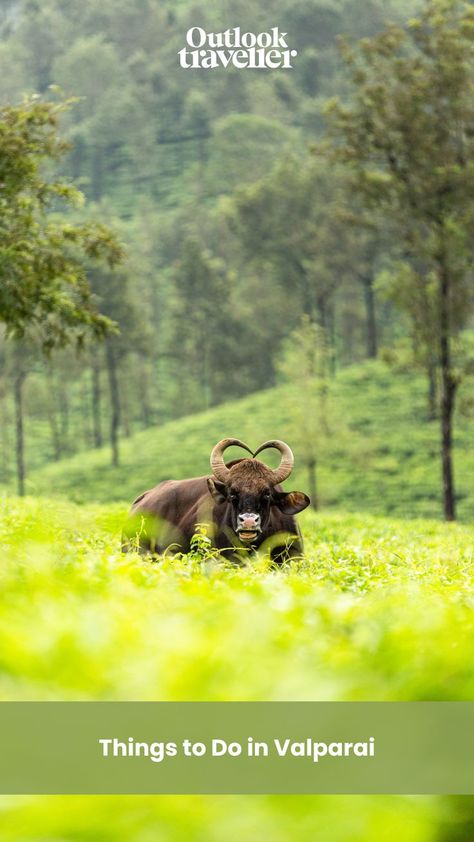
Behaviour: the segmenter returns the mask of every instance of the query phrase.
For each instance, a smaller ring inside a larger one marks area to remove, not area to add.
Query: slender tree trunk
[[[54,461],[59,461],[61,458],[61,447],[58,427],[55,408],[54,404],[50,404],[48,407],[48,417],[50,429]]]
[[[101,422],[101,400],[100,363],[97,355],[94,355],[91,366],[92,374],[92,412],[93,434],[94,447],[98,448],[102,447],[103,442]]]
[[[442,451],[443,506],[445,520],[451,521],[456,519],[456,513],[452,456],[452,419],[454,407],[455,385],[452,381],[452,377],[447,372],[442,364],[442,386],[441,417]]]
[[[324,295],[317,296],[317,321],[319,325],[322,329],[325,336],[327,335],[328,321],[328,315],[327,300]]]
[[[65,452],[69,452],[69,401],[67,391],[67,386],[59,384],[58,398],[59,402],[60,428],[61,451]]]
[[[6,394],[5,393],[3,385],[0,394],[0,428],[1,446],[0,450],[1,454],[1,471],[2,481],[6,481],[8,477],[10,466],[10,454],[9,429],[9,414],[7,408]]]
[[[309,494],[311,501],[311,506],[316,512],[318,509],[317,484],[316,479],[316,459],[312,457],[307,461],[308,477],[308,486]]]
[[[301,263],[295,259],[294,264],[295,268],[298,273],[302,297],[302,301],[303,313],[310,318],[311,322],[317,320],[317,314],[315,302],[314,290],[311,278],[306,271]]]
[[[326,318],[327,324],[327,334],[329,346],[328,351],[328,355],[329,371],[332,376],[336,375],[337,363],[336,332],[336,324],[334,303],[332,300],[329,306],[328,305]]]
[[[452,521],[456,519],[455,495],[452,456],[453,432],[453,415],[455,402],[456,382],[453,376],[451,364],[449,296],[449,274],[444,260],[440,264],[439,280],[440,359],[441,379],[441,447],[442,469],[443,505],[445,520]]]
[[[47,371],[47,378],[49,393],[48,407],[47,412],[50,429],[53,457],[54,461],[60,460],[62,454],[60,433],[58,424],[56,398],[55,392],[56,392],[52,367],[50,362]]]
[[[432,421],[436,419],[437,415],[437,394],[436,371],[436,367],[435,362],[432,356],[429,357],[427,368],[428,390],[427,392],[428,420]]]
[[[147,361],[143,358],[142,367],[141,398],[141,408],[142,424],[145,429],[150,426],[151,411],[150,410],[149,383],[149,374],[147,366]]]
[[[16,437],[16,461],[17,483],[17,488],[19,496],[24,496],[25,492],[25,470],[24,447],[24,418],[23,395],[23,387],[26,376],[24,372],[20,371],[16,376],[14,382],[15,425]]]
[[[210,370],[209,359],[209,353],[208,344],[205,337],[201,342],[201,347],[200,352],[202,356],[202,383],[203,405],[204,409],[208,410],[212,403],[211,398]]]
[[[81,379],[80,390],[81,395],[80,400],[80,413],[82,422],[81,426],[84,445],[86,448],[90,447],[93,440],[93,433],[91,425],[91,418],[89,408],[89,390],[86,378],[84,378]]]
[[[377,329],[375,303],[375,298],[373,286],[373,277],[370,273],[363,277],[364,298],[366,313],[366,340],[367,358],[372,359],[376,359],[378,350]]]
[[[113,346],[109,339],[106,343],[106,356],[110,396],[111,409],[110,432],[110,441],[112,453],[112,465],[116,468],[119,464],[119,441],[118,437],[120,422],[120,403],[118,383],[116,358]]]

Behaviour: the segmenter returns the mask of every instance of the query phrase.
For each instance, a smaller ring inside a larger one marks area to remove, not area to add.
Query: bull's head
[[[265,532],[270,520],[272,507],[276,507],[285,514],[294,515],[307,507],[310,501],[308,496],[300,491],[285,492],[276,487],[290,475],[294,462],[293,453],[287,444],[278,440],[271,440],[264,443],[253,454],[246,444],[237,439],[228,438],[221,441],[213,448],[210,459],[213,475],[207,480],[210,493],[217,503],[227,502],[230,507],[230,515],[232,528],[244,544],[252,544]],[[267,448],[276,448],[281,454],[280,466],[273,470],[254,457]],[[226,466],[223,456],[225,449],[233,445],[241,447],[251,454],[252,458],[244,458]]]

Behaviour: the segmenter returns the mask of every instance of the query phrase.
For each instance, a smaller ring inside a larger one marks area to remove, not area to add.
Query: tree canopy
[[[60,159],[69,147],[58,134],[58,117],[67,105],[31,98],[16,106],[4,106],[0,112],[0,318],[9,333],[21,338],[26,332],[37,334],[46,349],[69,343],[73,337],[81,339],[86,329],[102,336],[113,324],[97,311],[87,276],[85,260],[106,260],[111,267],[121,260],[123,252],[116,238],[105,225],[90,222],[76,223],[65,217],[57,218],[50,212],[58,209],[61,202],[78,205],[82,200],[81,193],[65,180],[49,180],[45,174],[47,165]]]
[[[447,519],[455,518],[455,497],[452,462],[453,416],[458,379],[453,343],[462,328],[466,327],[474,307],[471,288],[474,245],[474,7],[462,0],[428,0],[420,16],[411,20],[405,28],[392,25],[371,39],[365,39],[355,48],[343,43],[343,54],[350,70],[353,86],[349,102],[333,101],[328,108],[333,144],[329,158],[345,165],[354,191],[368,211],[381,212],[380,224],[387,220],[398,239],[402,255],[401,268],[393,277],[399,303],[424,329],[416,331],[419,339],[433,349],[441,380],[440,402],[444,512]]]

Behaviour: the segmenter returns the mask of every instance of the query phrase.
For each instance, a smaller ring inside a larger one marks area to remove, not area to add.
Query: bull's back
[[[201,477],[192,479],[178,480],[166,480],[155,487],[143,493],[132,503],[131,513],[145,512],[169,518],[173,522],[179,522],[182,518],[183,514],[201,498],[208,493],[206,477]]]
[[[167,480],[140,495],[133,502],[128,520],[124,530],[124,547],[130,546],[130,539],[138,538],[138,546],[142,549],[160,552],[172,545],[185,552],[189,549],[189,541],[200,518],[205,519],[205,511],[213,502],[208,492],[206,476],[183,480]]]

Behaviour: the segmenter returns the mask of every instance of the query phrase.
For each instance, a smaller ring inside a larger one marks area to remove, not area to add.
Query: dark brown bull
[[[247,552],[259,549],[269,551],[272,559],[278,563],[302,554],[303,548],[301,535],[294,516],[308,506],[310,501],[307,495],[299,491],[285,492],[280,485],[290,475],[294,460],[292,452],[288,445],[278,440],[266,441],[253,454],[247,445],[237,439],[228,438],[221,441],[213,448],[210,460],[213,475],[183,480],[168,480],[143,493],[134,501],[124,533],[124,550],[133,546],[133,537],[137,538],[140,551],[160,553],[169,547],[177,552],[189,552],[191,539],[199,523],[206,523],[214,546],[226,556],[238,561]],[[281,454],[280,466],[274,471],[254,457],[267,448],[276,448]],[[225,449],[233,445],[239,446],[251,454],[252,458],[243,458],[225,464],[223,456]]]

